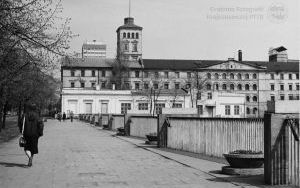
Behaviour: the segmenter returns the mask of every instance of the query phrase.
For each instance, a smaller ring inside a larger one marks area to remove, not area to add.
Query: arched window
[[[253,79],[257,79],[257,74],[254,73],[253,75]]]
[[[130,38],[130,33],[128,31],[127,36],[127,38]]]
[[[139,33],[136,33],[136,39],[139,39]]]
[[[242,85],[240,84],[238,84],[237,88],[239,89],[237,90],[242,90]]]
[[[257,97],[256,96],[252,96],[254,97],[252,98],[254,102],[257,102]]]
[[[124,31],[123,36],[123,38],[126,38],[126,33]]]
[[[219,74],[217,73],[215,73],[214,77],[216,78],[214,79],[219,79]]]
[[[253,114],[257,114],[257,108],[255,108],[257,107],[253,108]]]
[[[234,90],[234,84],[230,84],[230,90]]]
[[[249,73],[245,74],[245,79],[249,79],[249,74],[247,74]]]
[[[234,74],[232,72],[230,75],[230,79],[234,79]]]
[[[242,78],[241,74],[239,73],[238,72],[237,78],[240,79]]]
[[[219,84],[215,84],[215,90],[219,90]]]
[[[207,73],[207,79],[211,79],[211,74],[209,73]]]
[[[249,102],[250,102],[250,96],[246,96],[246,101]]]
[[[211,84],[207,84],[206,86],[207,90],[211,90]]]
[[[222,90],[227,90],[227,88],[226,84],[223,84],[222,86]]]
[[[133,38],[135,38],[135,34],[133,32],[131,35],[131,38],[135,39]]]
[[[246,84],[245,86],[245,90],[249,90],[249,84]]]
[[[257,85],[255,84],[253,84],[253,90],[257,90]]]
[[[250,114],[250,108],[248,106],[246,109],[246,113],[249,114]]]
[[[226,74],[224,72],[222,75],[222,79],[226,79]]]

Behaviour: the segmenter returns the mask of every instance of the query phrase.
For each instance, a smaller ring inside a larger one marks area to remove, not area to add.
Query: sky
[[[237,58],[237,52],[240,48],[243,52],[243,60],[264,61],[268,61],[268,51],[270,47],[274,47],[285,46],[288,50],[289,59],[299,59],[300,45],[300,17],[299,13],[300,3],[296,0],[179,0],[131,0],[131,15],[135,20],[135,24],[143,27],[143,59],[190,59],[225,60],[228,58]],[[96,40],[107,44],[107,57],[112,58],[116,56],[116,46],[117,40],[116,29],[123,24],[124,20],[129,14],[129,0],[62,0],[63,8],[63,16],[71,19],[70,25],[74,34],[80,35],[73,39],[70,44],[70,52],[81,52],[82,42]]]

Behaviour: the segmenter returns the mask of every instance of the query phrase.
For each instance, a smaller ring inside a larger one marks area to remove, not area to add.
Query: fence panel
[[[203,154],[210,156],[223,157],[222,154],[227,153],[230,151],[242,149],[249,150],[264,151],[264,134],[263,119],[248,119],[226,118],[203,118],[169,117],[170,128],[168,126],[167,147],[174,149]]]
[[[131,119],[130,128],[130,136],[134,136],[139,137],[146,138],[146,135],[150,133],[157,133],[157,126],[158,122],[157,117],[149,116],[131,116],[130,119]]]

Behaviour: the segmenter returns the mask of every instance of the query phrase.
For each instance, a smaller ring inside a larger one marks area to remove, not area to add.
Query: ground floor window
[[[165,104],[163,103],[158,103],[156,104],[155,105],[155,110],[156,114],[162,114],[162,108],[165,108]]]
[[[128,110],[131,110],[131,103],[121,103],[121,114],[126,114]]]
[[[182,108],[182,104],[180,103],[173,103],[172,108]]]
[[[198,115],[203,115],[203,105],[198,105],[197,108]]]
[[[141,110],[148,110],[148,103],[139,103],[138,105],[138,109]]]
[[[226,105],[225,108],[225,115],[230,115],[230,105]]]
[[[234,106],[234,115],[239,115],[240,114],[240,110],[239,106]]]

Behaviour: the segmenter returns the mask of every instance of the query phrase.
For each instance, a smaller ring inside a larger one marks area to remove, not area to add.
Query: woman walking
[[[23,117],[23,122],[25,117],[25,119],[24,130],[23,135],[26,141],[26,143],[24,149],[27,156],[29,160],[28,163],[28,167],[32,166],[33,155],[38,153],[38,141],[39,137],[43,135],[43,126],[44,128],[43,122],[39,115],[37,107],[33,104],[30,104],[25,106],[25,113]]]

